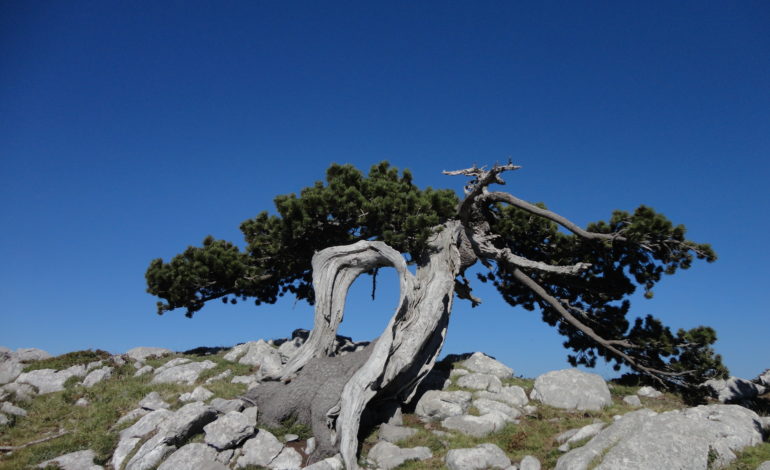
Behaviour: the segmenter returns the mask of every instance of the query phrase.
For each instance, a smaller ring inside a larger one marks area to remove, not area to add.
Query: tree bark
[[[281,382],[265,383],[249,392],[262,410],[269,409],[268,422],[293,414],[302,421],[309,421],[319,442],[319,449],[338,449],[347,469],[357,469],[358,437],[362,416],[370,403],[391,400],[402,402],[411,399],[417,386],[433,367],[443,345],[453,302],[455,279],[463,268],[461,225],[458,221],[449,221],[436,232],[424,257],[418,264],[415,275],[410,272],[402,255],[382,242],[360,241],[352,245],[326,248],[313,257],[313,279],[316,296],[314,327],[307,341],[277,377]],[[394,267],[399,274],[400,298],[394,314],[378,339],[356,358],[339,357],[338,366],[329,365],[333,344],[338,327],[343,318],[345,301],[349,287],[360,274],[385,266]],[[331,372],[337,377],[327,377]]]

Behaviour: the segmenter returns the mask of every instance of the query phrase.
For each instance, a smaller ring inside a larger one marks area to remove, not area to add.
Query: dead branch
[[[17,446],[0,446],[0,452],[11,452],[42,443],[56,439],[70,433],[70,431],[62,431],[55,435],[28,442],[24,444]]]

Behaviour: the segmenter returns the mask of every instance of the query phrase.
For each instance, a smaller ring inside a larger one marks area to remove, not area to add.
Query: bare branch
[[[466,223],[471,211],[471,210],[477,198],[486,192],[486,187],[491,184],[495,183],[500,184],[505,184],[505,181],[499,176],[502,172],[516,170],[522,167],[515,165],[510,162],[504,165],[499,165],[495,164],[492,169],[486,171],[485,167],[479,168],[475,165],[470,168],[452,171],[443,171],[442,173],[446,175],[460,175],[469,176],[473,178],[465,187],[464,190],[466,197],[460,204],[458,208],[458,212],[462,221]]]
[[[62,431],[57,434],[43,438],[28,442],[24,444],[16,446],[0,446],[0,452],[12,452],[18,450],[38,444],[50,441],[71,433],[68,431]]]

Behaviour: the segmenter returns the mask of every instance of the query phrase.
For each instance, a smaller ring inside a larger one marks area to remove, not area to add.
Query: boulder
[[[0,387],[5,394],[10,394],[14,397],[14,401],[28,401],[32,399],[36,394],[36,389],[31,385],[22,383],[14,382],[15,383],[10,383]]]
[[[206,379],[205,384],[210,384],[214,382],[220,381],[230,377],[233,373],[232,370],[228,369],[221,373]]]
[[[5,415],[1,413],[0,414],[0,425],[6,425],[10,423],[11,422],[9,418]]]
[[[268,464],[268,468],[275,470],[295,470],[301,467],[303,459],[301,454],[291,447],[284,447],[278,455]]]
[[[491,412],[497,412],[507,416],[512,420],[521,416],[521,411],[515,408],[513,408],[501,402],[484,398],[478,398],[471,403],[482,415]]]
[[[113,453],[111,463],[113,469],[121,469],[123,464],[133,451],[137,445],[143,439],[136,437],[121,439]]]
[[[638,395],[628,395],[623,398],[623,402],[631,406],[636,407],[641,407],[642,405],[641,401]]]
[[[14,352],[0,352],[0,385],[8,384],[16,380],[18,376],[22,373],[24,366],[18,359]]]
[[[384,441],[380,441],[369,451],[367,459],[379,469],[384,470],[389,470],[394,468],[409,460],[425,460],[432,457],[432,452],[426,447],[401,448],[389,442]]]
[[[134,421],[150,413],[150,410],[142,408],[138,408],[128,412],[117,420],[114,426],[115,428],[127,422]]]
[[[139,367],[134,374],[134,377],[138,377],[144,375],[153,371],[155,369],[151,366],[147,365],[142,365],[144,366]]]
[[[764,462],[759,465],[756,470],[770,470],[770,460]]]
[[[230,411],[216,420],[206,425],[203,429],[205,433],[204,441],[209,445],[219,450],[223,450],[236,447],[242,442],[255,434],[255,426],[253,421],[238,411]]]
[[[566,445],[562,450],[565,451],[569,450],[569,445],[596,435],[605,427],[605,423],[595,423],[584,427],[566,431],[557,436],[555,439],[558,443]]]
[[[236,468],[241,468],[249,465],[267,467],[279,454],[283,448],[283,444],[272,434],[266,430],[260,429],[254,437],[246,441],[242,447],[242,454],[237,460]]]
[[[180,448],[171,454],[158,468],[158,470],[174,470],[193,469],[197,470],[203,468],[204,465],[217,464],[225,468],[222,464],[216,461],[218,454],[216,450],[206,444],[196,443],[190,443]]]
[[[757,378],[753,381],[768,388],[770,388],[770,369],[768,369],[763,372],[757,376]]]
[[[514,370],[504,364],[485,354],[480,352],[475,352],[467,359],[458,363],[458,365],[473,372],[493,375],[500,379],[509,378],[513,376]]]
[[[250,342],[239,345],[234,348],[224,356],[224,359],[231,361],[253,366],[259,366],[259,370],[258,374],[262,377],[280,372],[283,363],[280,352],[275,348],[266,343],[263,339],[255,342]]]
[[[181,363],[177,363],[167,368],[167,364],[155,370],[157,371],[151,383],[181,383],[191,385],[195,383],[202,372],[217,366],[214,362],[207,360],[196,362],[191,362],[187,362]],[[168,362],[171,364],[174,360]]]
[[[54,357],[46,351],[36,348],[18,348],[15,352],[15,356],[19,361],[24,363],[33,362]]]
[[[155,391],[148,393],[139,403],[139,407],[149,410],[167,409],[171,406],[162,399],[159,393]]]
[[[64,390],[64,385],[66,381],[72,377],[85,377],[87,368],[83,365],[76,365],[64,370],[58,371],[50,369],[42,369],[20,374],[15,383],[21,383],[31,385],[37,389],[39,394],[46,394]]]
[[[343,464],[341,459],[338,454],[333,457],[328,458],[317,462],[304,468],[307,470],[343,470]]]
[[[515,386],[504,386],[499,392],[495,393],[487,391],[479,391],[474,393],[475,398],[484,398],[499,401],[515,407],[520,407],[526,405],[529,401],[523,388],[513,385]]]
[[[606,383],[602,377],[596,374],[583,372],[576,369],[561,370],[549,372],[536,378],[533,390],[530,395],[530,399],[540,401],[545,404],[554,407],[564,409],[591,410],[598,410],[613,403]]]
[[[765,387],[737,377],[731,377],[727,380],[717,379],[707,380],[703,385],[713,397],[724,403],[738,403],[755,398],[759,395],[765,393]]]
[[[206,401],[214,395],[212,392],[201,386],[197,386],[192,392],[185,393],[180,396],[180,401],[186,402],[199,401]]]
[[[589,468],[604,470],[622,468],[626,470],[671,469],[701,469],[722,467],[735,458],[735,452],[763,441],[759,428],[759,418],[754,412],[736,405],[709,405],[658,414],[650,410],[644,409],[626,414],[598,434],[585,445],[563,455],[557,462],[556,470],[583,470]]]
[[[243,401],[236,399],[228,400],[220,398],[214,398],[210,403],[211,406],[220,413],[224,414],[231,411],[242,411],[244,407]]]
[[[502,384],[499,378],[493,375],[478,373],[472,373],[460,377],[457,380],[457,385],[464,388],[468,388],[476,390],[485,390],[494,393],[499,393],[502,389]]]
[[[464,414],[470,406],[472,395],[466,391],[437,391],[433,390],[425,393],[418,402],[415,409],[415,414],[421,418],[426,419],[442,420],[451,416],[456,416]]]
[[[92,450],[84,450],[63,455],[46,461],[38,465],[38,468],[45,468],[50,465],[57,465],[63,470],[103,470],[104,467],[94,464],[95,452]]]
[[[383,440],[394,444],[400,441],[408,439],[418,432],[416,429],[400,426],[396,426],[384,423],[380,427],[378,433],[379,440]]]
[[[22,417],[27,416],[27,411],[19,407],[7,402],[3,402],[0,406],[0,411],[7,414],[18,416]]]
[[[519,465],[519,470],[541,470],[541,466],[540,461],[535,457],[530,455],[526,455],[521,461]]]
[[[489,434],[503,428],[510,419],[505,415],[495,412],[491,412],[480,416],[464,415],[448,417],[440,423],[444,428],[454,430],[470,436],[479,437],[484,437]]]
[[[445,458],[445,463],[450,470],[479,470],[492,468],[495,469],[505,469],[511,466],[510,460],[502,450],[496,445],[489,443],[483,443],[473,448],[459,449],[453,449],[448,451]]]
[[[149,358],[160,357],[173,354],[173,351],[165,348],[153,347],[137,347],[133,348],[126,352],[126,355],[130,358],[135,361],[144,362]]]
[[[120,432],[120,436],[121,440],[129,438],[142,438],[148,436],[157,429],[161,423],[173,415],[173,412],[165,409],[158,409],[160,410],[153,411],[140,418],[137,422]]]
[[[641,397],[652,398],[658,398],[664,395],[663,393],[650,386],[643,386],[638,390],[636,394]]]
[[[98,383],[103,381],[111,377],[113,371],[113,367],[103,367],[98,369],[90,371],[81,384],[86,388],[90,388]]]

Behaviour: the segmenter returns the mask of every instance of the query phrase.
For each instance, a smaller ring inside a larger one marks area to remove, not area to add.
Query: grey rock
[[[341,459],[338,454],[333,457],[328,458],[317,462],[304,468],[306,470],[343,470],[343,464]]]
[[[379,440],[383,440],[394,444],[398,442],[409,438],[418,432],[416,429],[400,426],[396,426],[384,423],[380,427],[378,433]]]
[[[92,387],[98,383],[103,381],[111,377],[113,371],[113,367],[104,367],[99,369],[93,370],[86,376],[82,383],[84,387],[88,388]]]
[[[139,402],[139,406],[145,409],[150,410],[169,409],[170,405],[162,399],[159,393],[155,391],[149,393]]]
[[[430,419],[441,420],[453,416],[463,415],[469,408],[471,401],[471,393],[464,391],[452,391],[454,392],[432,390],[425,393],[418,402],[415,409],[415,414],[424,419]]]
[[[254,435],[256,431],[253,421],[238,411],[231,411],[216,420],[206,425],[203,429],[205,433],[204,441],[209,445],[219,450],[223,450],[235,447],[248,438]]]
[[[535,457],[530,455],[526,455],[522,460],[519,465],[519,470],[541,470],[541,466],[540,461]]]
[[[513,385],[515,386],[503,386],[500,392],[494,393],[487,391],[479,391],[474,393],[474,396],[478,398],[484,398],[499,401],[515,407],[520,407],[526,405],[529,401],[523,388]]]
[[[296,434],[285,434],[283,437],[283,441],[288,443],[289,442],[293,442],[298,440],[299,438],[300,437]]]
[[[759,465],[756,470],[770,470],[770,460],[768,460]]]
[[[138,368],[134,374],[134,377],[138,377],[152,372],[155,369],[151,366],[147,365],[144,365],[139,368]]]
[[[301,338],[298,337],[291,340],[287,341],[283,343],[278,347],[278,351],[281,356],[282,362],[285,363],[289,361],[297,352],[304,342]]]
[[[123,464],[133,451],[137,445],[143,439],[136,437],[121,439],[112,455],[111,464],[113,469],[121,469]]]
[[[209,404],[218,412],[224,414],[231,411],[241,411],[245,408],[242,400],[236,399],[227,400],[222,398],[214,398]]]
[[[97,361],[93,361],[87,364],[86,367],[86,371],[89,372],[93,370],[102,366],[104,361],[98,360]]]
[[[158,468],[158,470],[197,470],[202,468],[206,465],[217,464],[226,469],[222,464],[216,461],[218,452],[208,445],[199,443],[191,443],[181,447],[168,457]]]
[[[173,354],[173,351],[165,348],[153,347],[137,347],[133,348],[126,352],[126,355],[130,358],[135,361],[144,362],[149,358],[160,357]]]
[[[409,460],[425,460],[432,457],[432,452],[426,447],[401,448],[389,442],[384,441],[380,441],[370,450],[367,459],[374,464],[380,469],[385,470],[389,470],[396,467]]]
[[[81,397],[76,401],[74,405],[76,406],[83,407],[90,405],[90,403],[85,397]]]
[[[643,386],[638,390],[636,394],[641,397],[652,398],[658,398],[664,395],[663,393],[650,386]]]
[[[13,382],[22,373],[24,366],[18,359],[14,353],[6,353],[0,352],[0,385],[2,385]]]
[[[203,371],[216,367],[215,363],[208,360],[197,362],[178,363],[170,367],[161,367],[156,370],[156,374],[152,380],[152,383],[182,383],[190,385],[194,384],[197,380],[199,376]]]
[[[0,425],[6,425],[10,423],[11,422],[9,418],[5,415],[1,413],[0,414]]]
[[[557,436],[555,440],[561,444],[567,444],[568,448],[570,444],[574,443],[579,441],[596,435],[604,428],[605,424],[603,423],[593,423],[595,424],[588,425],[581,428],[569,430]]]
[[[213,421],[217,418],[217,413],[212,407],[199,402],[194,402],[186,405],[175,411],[172,416],[162,422],[159,428],[159,432],[165,436],[164,442],[176,445],[184,441],[189,437],[203,429],[205,425]]]
[[[500,413],[492,412],[480,416],[464,415],[448,417],[440,423],[444,428],[458,431],[464,434],[476,437],[483,437],[491,433],[502,429],[509,420],[508,417]]]
[[[394,409],[392,414],[388,419],[387,424],[395,426],[403,426],[403,413],[400,406]]]
[[[501,402],[484,398],[478,398],[472,402],[472,405],[479,410],[482,415],[487,413],[496,412],[506,415],[512,420],[521,416],[521,412],[517,409],[509,406]]]
[[[258,415],[258,407],[254,406],[245,409],[242,411],[243,415],[249,418],[252,422],[256,424]]]
[[[236,468],[242,468],[250,465],[266,467],[277,457],[283,448],[283,444],[273,435],[266,430],[260,429],[254,437],[246,441],[242,447],[243,454],[237,460]]]
[[[304,452],[306,455],[310,455],[314,452],[317,447],[316,438],[314,437],[310,437],[306,442],[306,448],[305,446]]]
[[[27,416],[27,411],[19,407],[7,402],[3,402],[0,407],[0,411],[7,414],[24,417]]]
[[[231,383],[236,383],[234,384],[241,383],[247,385],[247,388],[250,389],[254,388],[259,385],[258,379],[254,376],[236,376],[231,379]]]
[[[212,392],[201,386],[197,386],[192,392],[185,393],[180,396],[180,401],[186,402],[197,401],[206,401],[214,395]]]
[[[765,387],[737,377],[730,377],[728,380],[714,379],[706,381],[703,385],[711,394],[715,398],[724,403],[739,403],[745,400],[752,399],[765,392]]]
[[[505,469],[511,466],[510,460],[500,448],[493,444],[489,443],[484,443],[473,448],[463,449],[453,449],[448,451],[445,458],[446,465],[451,470],[478,470],[490,468]]]
[[[142,408],[138,408],[133,410],[132,410],[125,414],[125,415],[118,419],[114,426],[116,427],[121,425],[124,423],[136,420],[150,413],[150,410]]]
[[[545,404],[554,407],[563,409],[598,410],[613,403],[605,380],[599,375],[580,371],[576,369],[566,369],[546,373],[536,378],[533,390],[530,395],[531,399],[540,401]]]
[[[171,417],[174,413],[171,411],[163,409],[158,409],[160,410],[153,411],[140,418],[137,422],[120,432],[120,440],[128,438],[142,438],[148,436],[158,428],[162,422]]]
[[[15,383],[10,383],[0,387],[4,393],[13,395],[15,401],[30,401],[36,394],[36,389],[31,385],[22,383],[14,382]]]
[[[158,466],[163,459],[176,450],[175,446],[165,443],[163,434],[156,434],[139,447],[135,454],[131,458],[125,466],[125,470],[149,470]]]
[[[563,455],[557,462],[556,470],[583,470],[589,467],[597,456],[602,456],[601,462],[593,469],[604,470],[621,468],[625,470],[662,469],[706,469],[711,456],[714,467],[718,468],[725,465],[735,458],[734,452],[761,443],[762,437],[758,429],[758,416],[748,409],[734,405],[710,405],[667,412],[659,414],[644,409],[628,413],[601,432],[585,445]]]
[[[280,352],[275,348],[269,345],[263,340],[245,343],[234,348],[223,357],[227,360],[234,361],[244,364],[254,366],[259,366],[258,376],[262,377],[280,372],[283,363]]]
[[[29,362],[33,362],[54,357],[46,351],[36,348],[20,348],[15,351],[15,355],[18,360],[25,363]]]
[[[205,384],[209,384],[229,378],[233,374],[232,370],[228,369],[221,373],[206,379]]]
[[[125,358],[121,355],[114,355],[110,358],[113,363],[113,364],[119,367],[125,365],[127,362]]]
[[[301,455],[297,451],[290,447],[284,447],[278,455],[268,465],[269,468],[273,470],[295,470],[300,468],[303,460]]]
[[[642,405],[641,401],[638,395],[628,395],[623,398],[623,402],[631,406],[637,407],[641,407]]]
[[[103,470],[102,466],[96,465],[93,461],[95,457],[95,452],[92,450],[84,450],[63,455],[46,461],[38,465],[38,468],[44,468],[49,465],[57,465],[63,470]]]
[[[493,393],[499,393],[502,389],[502,384],[499,378],[493,375],[478,373],[473,373],[459,377],[456,383],[459,387],[470,388],[476,390],[486,390]]]
[[[450,371],[450,378],[456,378],[462,376],[467,375],[471,372],[469,370],[460,368],[455,368]]]
[[[55,371],[51,369],[44,369],[23,373],[16,379],[16,383],[30,384],[37,389],[39,394],[46,394],[64,390],[64,385],[66,381],[72,377],[84,377],[87,373],[84,365],[77,365],[61,371]]]
[[[173,358],[168,361],[157,367],[156,373],[171,368],[181,365],[187,364],[192,362],[192,360],[187,358]]]
[[[480,352],[476,352],[471,355],[471,357],[457,364],[473,372],[488,374],[493,375],[501,379],[512,377],[514,373],[513,369],[485,354]]]

